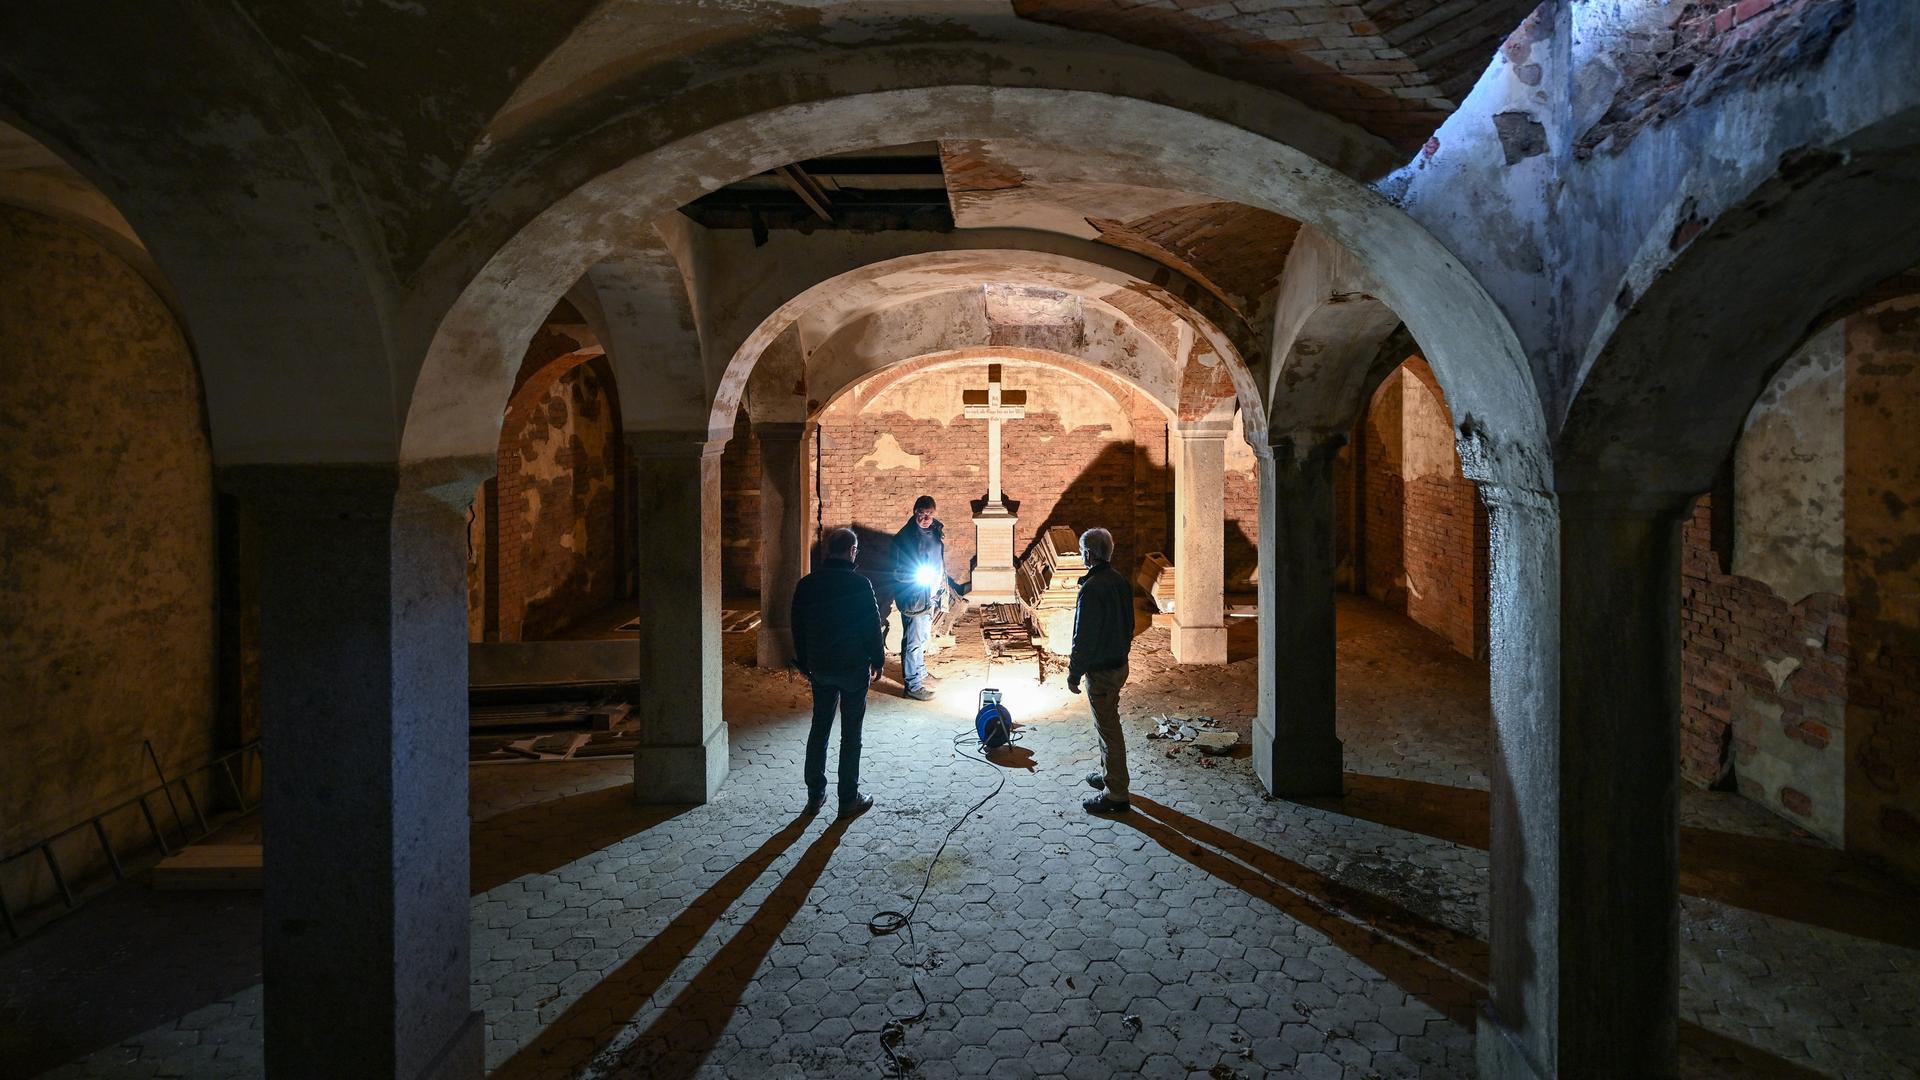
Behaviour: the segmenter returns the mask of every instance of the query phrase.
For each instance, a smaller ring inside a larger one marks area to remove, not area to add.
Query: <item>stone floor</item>
[[[1341,608],[1341,727],[1350,772],[1348,796],[1309,804],[1263,800],[1244,755],[1205,764],[1142,738],[1154,713],[1209,714],[1246,733],[1252,701],[1251,627],[1236,630],[1234,663],[1223,669],[1183,669],[1164,660],[1165,631],[1142,635],[1125,706],[1138,812],[1123,820],[1092,820],[1077,807],[1095,751],[1083,704],[1028,662],[991,669],[1024,731],[995,765],[959,755],[954,744],[988,675],[976,633],[935,663],[945,679],[935,702],[908,703],[885,681],[867,716],[864,783],[880,804],[850,824],[800,817],[805,685],[743,666],[751,638],[730,639],[727,684],[733,772],[717,800],[696,809],[634,807],[626,763],[480,766],[474,770],[474,1001],[488,1016],[488,1067],[500,1077],[852,1077],[885,1075],[888,1022],[926,1011],[897,1042],[917,1076],[1471,1076],[1471,1020],[1485,971],[1486,722],[1484,670],[1381,607],[1352,601]],[[1688,1075],[1906,1077],[1920,1070],[1920,928],[1911,917],[1915,898],[1736,797],[1689,792],[1683,804],[1683,1069]],[[65,1022],[60,1044],[100,1047],[49,1076],[255,1076],[259,1071],[259,988],[189,978],[166,1022],[101,1013],[91,1042]],[[0,960],[0,1030],[34,1031],[85,993],[86,976],[61,965],[81,938],[104,935],[160,956],[205,926],[95,906]],[[908,935],[875,937],[866,924],[879,910],[909,910],[922,882],[930,881]],[[998,790],[933,860],[946,831],[976,799]],[[235,916],[230,937],[257,949],[257,931]]]

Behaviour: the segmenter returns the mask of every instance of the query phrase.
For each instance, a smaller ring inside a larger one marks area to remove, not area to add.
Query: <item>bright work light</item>
[[[930,563],[919,565],[914,572],[914,579],[917,584],[924,586],[932,586],[938,583],[941,575],[940,568]]]

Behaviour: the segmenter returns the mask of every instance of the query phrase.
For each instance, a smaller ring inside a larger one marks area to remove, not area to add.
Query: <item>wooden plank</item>
[[[152,883],[154,888],[169,890],[259,890],[262,886],[262,849],[260,845],[234,845],[204,844],[189,847],[157,864],[153,870]]]

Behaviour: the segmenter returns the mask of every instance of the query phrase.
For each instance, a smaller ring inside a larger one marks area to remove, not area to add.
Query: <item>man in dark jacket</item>
[[[930,678],[924,653],[931,629],[937,591],[946,580],[944,557],[943,523],[935,517],[935,499],[924,494],[916,500],[911,517],[894,536],[891,551],[894,585],[894,601],[902,616],[902,671],[906,697],[926,701],[934,696],[928,685]]]
[[[1107,529],[1094,527],[1080,537],[1081,553],[1090,570],[1079,581],[1067,688],[1078,695],[1084,678],[1102,754],[1103,772],[1088,775],[1088,784],[1103,793],[1082,803],[1092,813],[1123,813],[1129,810],[1129,785],[1124,736],[1118,716],[1119,694],[1127,678],[1129,653],[1134,629],[1132,585],[1111,565],[1114,541]]]
[[[790,623],[793,637],[795,666],[810,679],[813,696],[813,714],[804,763],[804,777],[808,792],[807,813],[816,813],[824,802],[826,785],[825,764],[827,747],[837,707],[842,723],[837,782],[840,817],[852,817],[872,807],[873,800],[858,789],[861,736],[868,688],[884,666],[884,639],[873,585],[855,569],[859,541],[853,530],[842,528],[828,535],[821,567],[800,580],[793,594]]]

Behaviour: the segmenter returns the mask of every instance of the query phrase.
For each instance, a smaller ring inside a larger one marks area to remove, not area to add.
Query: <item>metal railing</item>
[[[257,811],[260,803],[248,801],[246,790],[235,771],[234,761],[249,759],[257,766],[262,755],[258,739],[226,752],[178,777],[167,779],[149,740],[144,746],[160,781],[138,794],[1,858],[0,868],[37,854],[43,858],[67,911],[76,908],[92,896],[78,896],[61,866],[54,843],[83,830],[91,829],[106,859],[115,883],[125,880],[128,870],[106,831],[104,820],[137,804],[162,858],[169,857],[179,849],[210,836],[217,824]],[[234,799],[238,812],[219,822],[210,822],[193,790],[192,779],[219,768]],[[26,935],[4,893],[0,890],[0,921],[13,939],[20,940]],[[163,794],[178,832],[177,841],[170,839],[148,799]],[[199,832],[192,832],[174,797],[173,787],[180,786]]]

